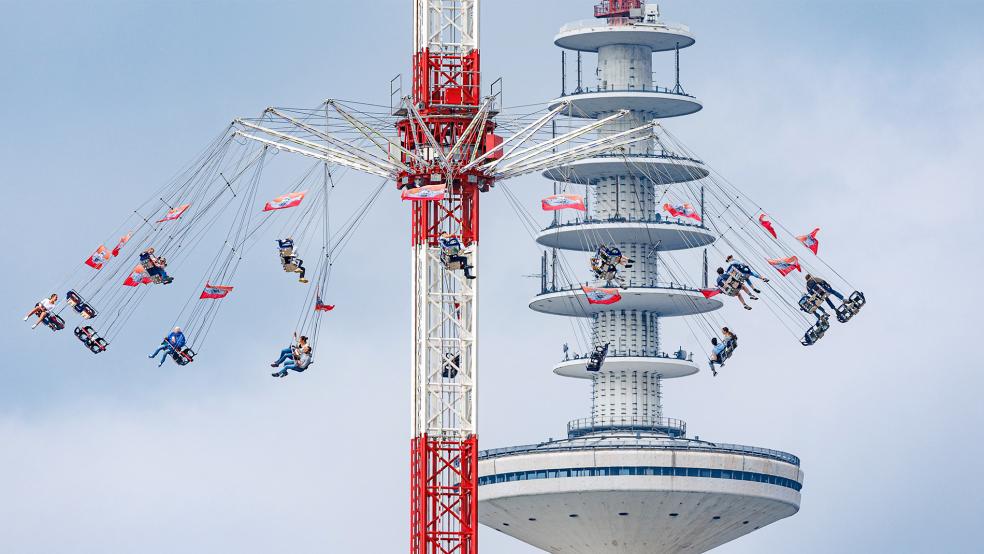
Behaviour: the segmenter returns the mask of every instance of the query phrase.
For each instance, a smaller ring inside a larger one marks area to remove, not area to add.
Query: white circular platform
[[[618,289],[622,299],[612,304],[590,304],[581,288],[542,294],[535,297],[529,304],[530,308],[537,312],[570,317],[589,317],[602,312],[622,310],[633,310],[653,312],[662,317],[674,317],[700,314],[720,309],[723,304],[718,300],[706,298],[697,290],[656,287],[649,288],[635,287],[626,289]]]
[[[628,433],[621,438],[591,435],[578,439],[543,443],[537,447],[504,449],[501,455],[484,455],[479,462],[479,522],[543,550],[571,554],[701,554],[798,512],[804,475],[798,466],[730,448],[715,449],[710,443],[669,439],[633,439]],[[665,448],[644,448],[646,442],[665,444]]]
[[[707,246],[716,240],[716,236],[708,229],[697,226],[678,223],[667,220],[663,222],[617,222],[599,221],[562,225],[545,229],[538,234],[536,241],[543,246],[565,250],[584,251],[594,251],[599,242],[613,242],[617,244],[658,244],[659,251],[673,251]]]
[[[575,359],[559,363],[554,368],[554,373],[561,376],[585,379],[590,379],[599,374],[629,370],[642,371],[658,374],[664,379],[678,378],[693,375],[700,371],[698,366],[695,362],[681,359],[650,356],[608,356],[604,362],[600,371],[596,372],[590,372],[586,369],[590,359],[586,358]]]
[[[597,52],[600,47],[615,45],[647,46],[655,52],[672,51],[679,45],[680,49],[692,46],[695,42],[695,38],[685,26],[665,24],[632,24],[612,25],[602,18],[575,22],[564,26],[555,38],[555,44],[561,48],[586,52]]]
[[[594,185],[602,178],[629,177],[649,179],[658,184],[670,184],[694,181],[706,177],[710,174],[699,161],[660,155],[640,155],[610,155],[588,158],[544,171],[543,176],[550,180],[568,183]]]
[[[563,102],[568,101],[573,105],[564,114],[574,117],[595,119],[622,109],[646,113],[648,119],[669,118],[692,114],[701,110],[703,106],[695,97],[668,92],[632,90],[634,91],[606,91],[572,94],[553,100],[549,109],[554,109]]]

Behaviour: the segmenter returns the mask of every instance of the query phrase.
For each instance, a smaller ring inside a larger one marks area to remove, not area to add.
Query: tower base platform
[[[545,551],[558,554],[668,554],[705,552],[796,513],[799,509],[803,475],[795,456],[775,451],[681,439],[604,434],[481,453],[479,465],[479,522]]]

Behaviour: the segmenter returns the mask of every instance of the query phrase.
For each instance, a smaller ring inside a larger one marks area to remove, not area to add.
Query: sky
[[[146,357],[169,326],[182,293],[163,291],[140,307],[125,334],[104,355],[91,356],[66,332],[32,331],[20,318],[137,206],[237,116],[258,114],[267,106],[314,106],[328,97],[388,103],[389,80],[409,67],[410,7],[405,0],[366,2],[107,2],[1,2],[0,35],[0,186],[8,203],[0,228],[19,255],[8,258],[0,300],[0,551],[16,553],[195,552],[397,552],[405,549],[408,441],[408,217],[396,194],[385,195],[358,236],[360,246],[335,272],[339,307],[325,323],[318,363],[308,372],[272,382],[267,365],[289,338],[297,313],[273,260],[252,262],[237,285],[242,294],[223,311],[201,359],[189,367],[158,366]],[[747,314],[730,305],[722,313],[742,335],[742,350],[717,379],[704,373],[664,385],[665,412],[705,439],[785,450],[801,456],[806,477],[800,513],[716,550],[722,553],[978,553],[975,526],[984,510],[984,488],[975,473],[984,451],[976,276],[984,270],[979,254],[984,92],[984,4],[975,1],[665,1],[663,16],[690,25],[698,44],[682,53],[682,83],[705,103],[703,112],[665,124],[704,160],[792,229],[821,227],[826,259],[868,296],[862,315],[808,350],[801,347],[762,309]],[[573,341],[569,322],[526,309],[537,289],[538,251],[501,193],[483,197],[480,436],[485,449],[562,437],[566,421],[589,415],[589,385],[552,375],[563,342]],[[589,17],[592,1],[484,1],[483,60],[486,81],[503,76],[506,106],[545,102],[559,93],[559,53],[551,39],[563,23]],[[485,527],[479,543],[486,553],[527,554],[535,550]],[[550,182],[532,176],[508,185],[529,207],[550,190]],[[667,322],[665,339],[698,350],[679,323]],[[347,194],[357,199],[373,181],[352,176]],[[671,65],[660,58],[661,84],[672,83]]]

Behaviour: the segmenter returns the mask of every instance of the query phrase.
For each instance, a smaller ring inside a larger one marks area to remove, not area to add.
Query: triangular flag
[[[118,243],[114,248],[112,252],[112,256],[115,257],[119,256],[121,250],[125,244],[129,241],[132,236],[132,233],[129,233],[122,237],[121,237]]]
[[[549,196],[543,199],[541,204],[544,211],[554,211],[566,209],[572,209],[582,211],[586,211],[586,207],[584,201],[584,196],[575,194],[558,194]]]
[[[781,275],[785,276],[795,270],[802,272],[802,269],[796,256],[792,256],[784,259],[772,259],[768,260],[768,263],[777,269]]]
[[[589,304],[612,304],[621,300],[621,296],[618,289],[611,288],[595,288],[582,285],[581,289],[585,294]]]
[[[232,291],[234,287],[230,286],[212,285],[207,282],[199,299],[220,299],[224,298]]]
[[[84,263],[90,267],[99,270],[103,267],[104,263],[108,261],[111,257],[111,256],[107,248],[102,244]]]
[[[421,201],[436,201],[444,199],[446,188],[442,183],[437,185],[429,185],[417,188],[405,189],[401,195],[402,200]]]
[[[190,207],[190,204],[185,204],[176,208],[172,208],[165,214],[163,218],[157,221],[157,223],[165,222],[175,220],[181,217],[186,210]]]
[[[663,209],[669,213],[674,217],[683,217],[692,219],[699,222],[701,221],[701,217],[691,204],[687,203],[672,205],[668,203],[663,205]]]
[[[766,229],[773,237],[773,238],[777,238],[777,233],[771,221],[766,214],[762,213],[759,217],[759,221],[762,227]]]
[[[802,236],[798,236],[797,239],[816,255],[818,252],[818,248],[819,244],[817,239],[817,235],[820,229],[816,227],[811,233]]]
[[[290,208],[300,205],[305,196],[307,191],[300,191],[286,194],[278,197],[266,203],[262,211],[266,212]]]

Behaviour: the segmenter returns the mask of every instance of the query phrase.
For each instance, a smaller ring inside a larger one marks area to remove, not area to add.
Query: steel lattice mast
[[[480,170],[462,170],[466,162],[495,142],[493,114],[480,103],[479,0],[414,0],[414,48],[411,101],[406,103],[406,116],[398,125],[405,169],[398,180],[402,187],[442,184],[447,188],[444,201],[413,203],[411,235],[413,265],[412,278],[412,409],[410,541],[410,554],[475,554],[478,547],[476,397],[477,359],[477,279],[466,279],[462,272],[449,272],[442,263],[439,239],[444,232],[458,238],[470,251],[471,263],[477,266],[479,227],[479,193],[491,187],[493,180]]]

